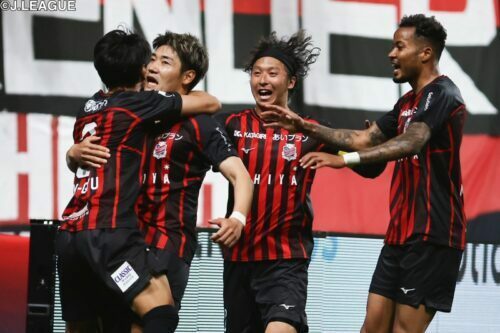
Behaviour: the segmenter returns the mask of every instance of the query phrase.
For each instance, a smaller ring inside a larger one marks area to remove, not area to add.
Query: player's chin
[[[396,75],[398,76],[393,76],[393,82],[398,83],[398,84],[401,83],[406,83],[408,81],[405,77],[401,75]]]

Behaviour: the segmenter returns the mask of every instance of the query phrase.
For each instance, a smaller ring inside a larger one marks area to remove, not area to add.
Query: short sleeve
[[[151,91],[140,92],[138,96],[141,100],[142,107],[138,108],[138,116],[142,118],[144,121],[149,122],[160,120],[166,124],[171,124],[180,120],[182,107],[182,98],[177,92],[170,93]]]
[[[229,139],[224,127],[211,117],[207,115],[201,115],[194,118],[198,125],[200,132],[200,141],[202,149],[202,153],[210,162],[213,167],[214,171],[218,171],[219,166],[226,158],[233,156],[238,156],[233,144]]]
[[[379,128],[387,139],[393,138],[393,137],[397,136],[398,125],[398,121],[400,110],[400,99],[394,106],[392,111],[386,113],[378,119],[377,118],[376,123]]]
[[[439,130],[448,119],[455,106],[455,100],[452,95],[447,93],[446,89],[440,85],[434,84],[428,87],[423,93],[415,114],[412,119],[412,122],[423,122],[427,124],[431,130],[432,134]]]

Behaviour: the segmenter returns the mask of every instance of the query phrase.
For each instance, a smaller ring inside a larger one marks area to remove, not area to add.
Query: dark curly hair
[[[447,33],[444,27],[436,20],[434,16],[428,17],[422,14],[416,14],[414,15],[404,16],[401,20],[399,27],[415,27],[415,36],[418,38],[423,38],[427,40],[431,45],[435,52],[439,61],[443,50],[445,46],[445,42],[447,37]]]
[[[190,92],[200,80],[204,78],[208,70],[209,65],[208,54],[206,49],[198,38],[188,33],[176,33],[168,31],[164,34],[158,35],[153,42],[153,47],[155,50],[164,45],[170,46],[177,54],[181,63],[181,72],[184,72],[188,70],[194,70],[196,74],[195,78],[187,87]]]
[[[249,60],[244,67],[244,72],[251,73],[254,64],[259,58],[263,57],[266,51],[273,50],[283,55],[287,61],[283,61],[287,70],[289,77],[296,77],[297,83],[308,75],[309,66],[315,62],[321,51],[319,47],[314,47],[311,40],[311,36],[306,36],[305,31],[301,29],[296,33],[289,37],[278,38],[276,32],[273,32],[267,37],[260,39],[255,48],[251,51]],[[296,90],[298,83],[293,88],[289,90],[290,96]]]

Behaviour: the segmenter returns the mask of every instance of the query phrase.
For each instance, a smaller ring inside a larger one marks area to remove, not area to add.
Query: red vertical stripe
[[[413,179],[414,184],[413,191],[413,204],[411,208],[411,213],[408,228],[406,233],[406,237],[410,237],[413,232],[415,225],[415,214],[417,207],[416,208],[417,199],[417,195],[419,186],[420,176],[420,168],[414,168]]]
[[[201,223],[203,227],[207,227],[208,226],[207,221],[212,218],[212,185],[210,184],[204,184],[203,187],[203,194],[204,202],[203,200],[202,220],[201,218],[202,223]]]
[[[117,110],[115,111],[122,111],[135,118],[135,119],[130,125],[127,130],[127,131],[119,145],[119,149],[116,154],[116,174],[117,176],[115,182],[115,195],[113,207],[112,224],[112,228],[116,228],[116,218],[117,212],[119,205],[120,192],[121,164],[121,152],[123,145],[128,139],[131,133],[135,128],[141,121],[141,119],[131,112],[125,109]],[[108,126],[112,127],[112,121],[110,121]],[[97,170],[103,170],[104,168],[102,167]],[[110,108],[108,112],[113,111]],[[107,131],[104,128],[105,133]],[[108,131],[110,133],[112,131]]]
[[[194,119],[196,118],[191,118],[190,120],[194,128],[195,132],[196,140],[198,147],[200,151],[203,149],[201,141],[201,136],[198,122]]]
[[[427,223],[424,238],[422,239],[427,240],[428,238],[428,234],[430,230],[431,222],[431,194],[430,189],[431,191],[431,161],[430,148],[430,144],[427,148],[426,156],[427,158],[426,164],[427,162],[427,170],[426,187],[427,201],[426,205],[427,211]]]
[[[283,186],[280,182],[280,176],[283,172],[285,165],[283,158],[277,158],[276,164],[277,163],[274,176],[274,180],[275,184],[274,189],[272,207],[270,221],[269,230],[273,230],[277,227],[279,216],[280,206]],[[267,237],[268,248],[270,253],[273,256],[275,256],[276,240],[272,237]],[[278,141],[278,154],[282,151],[284,146],[286,142],[283,140]],[[282,133],[286,135],[289,133],[283,130]],[[285,178],[282,180],[287,181]]]
[[[258,207],[258,216],[253,220],[260,221],[256,223],[255,236],[256,234],[255,249],[255,259],[259,260],[263,258],[262,245],[262,233],[263,225],[262,221],[264,221],[267,212],[266,208],[267,204],[267,190],[269,185],[268,181],[270,173],[270,167],[272,150],[273,142],[272,135],[273,137],[273,130],[268,128],[266,131],[266,137],[262,159],[263,157],[263,163],[260,172],[259,198]],[[259,125],[259,121],[254,121],[254,124]],[[257,128],[255,132],[258,132],[258,128]]]
[[[316,172],[309,168],[306,172],[304,176],[304,181],[302,185],[302,191],[300,201],[302,205],[306,203],[306,196],[313,180],[313,175]],[[302,238],[302,233],[298,233],[298,238],[299,244],[302,251],[302,256],[307,259],[307,252],[304,247],[304,244]],[[297,156],[302,156],[302,140],[296,142],[297,150],[299,155]],[[306,228],[307,221],[307,217],[305,214],[302,223],[302,228]],[[298,167],[297,164],[298,160],[294,160],[295,164],[294,166]],[[301,139],[303,136],[301,133]],[[293,174],[297,174],[294,171]],[[310,225],[309,228],[313,228]],[[319,150],[319,146],[318,148],[317,150]]]
[[[51,121],[52,139],[52,177],[53,199],[53,209],[52,218],[57,219],[59,215],[58,200],[58,173],[59,175],[58,168],[58,126],[59,122],[58,121],[58,117],[53,116]]]
[[[170,182],[163,182],[164,173],[169,176],[170,170],[170,165],[172,158],[172,151],[174,144],[173,142],[176,135],[171,135],[165,140],[167,147],[166,157],[164,159],[160,160],[151,155],[151,165],[155,165],[155,168],[150,168],[151,171],[156,172],[157,182],[159,176],[160,186],[160,193],[159,200],[155,194],[156,190],[156,184],[154,183],[150,186],[153,190],[150,195],[152,200],[157,202],[158,209],[157,214],[154,218],[153,224],[162,228],[160,229],[165,229],[167,223],[166,219],[168,214],[167,210],[167,200],[169,196],[170,186]],[[177,134],[182,124],[178,123],[171,128],[170,133]],[[165,244],[162,243],[160,248],[164,248]]]
[[[190,166],[191,161],[194,155],[195,154],[191,151],[189,155],[188,159],[185,164],[184,167],[185,174],[183,178],[183,188],[180,195],[179,210],[179,219],[181,235],[181,241],[179,253],[179,257],[183,257],[185,249],[186,241],[186,236],[184,232],[184,227],[185,223],[184,218],[184,200],[188,183],[188,177]]]
[[[408,225],[408,213],[411,191],[409,180],[409,172],[411,161],[412,156],[409,156],[402,164],[403,177],[404,182],[403,189],[403,201],[401,204],[401,211],[400,222],[401,224],[399,230],[400,234],[399,235],[398,243],[401,244],[405,242]]]
[[[18,177],[18,217],[20,221],[28,223],[29,217],[29,178],[27,174],[19,174]]]
[[[29,218],[29,176],[26,174],[18,174],[18,219],[22,222],[28,222]],[[17,116],[17,150],[19,153],[23,153],[27,152],[27,115],[20,112]]]
[[[88,220],[89,221],[88,225],[88,229],[95,229],[97,222],[97,218],[100,208],[100,204],[99,199],[104,189],[104,171],[105,165],[103,167],[96,169],[96,175],[100,182],[98,187],[98,191],[92,198],[92,206],[90,210],[90,214]],[[103,114],[99,114],[95,119],[96,123],[104,125],[107,120],[104,118]],[[110,134],[106,135],[102,135],[101,144],[106,147],[110,138]],[[105,114],[110,117],[114,114],[112,113]],[[80,139],[79,137],[75,137],[76,141]],[[105,133],[111,133],[109,131]],[[78,132],[77,135],[81,135]],[[83,121],[81,124],[83,125]]]
[[[448,129],[450,145],[450,156],[449,160],[450,162],[449,167],[448,174],[450,185],[450,219],[449,242],[450,248],[453,244],[453,233],[455,212],[454,208],[454,185],[452,172],[453,168],[454,160],[454,153],[455,145],[452,128],[450,123],[448,123]]]
[[[20,152],[27,152],[27,115],[22,113],[18,113],[20,114],[17,114],[17,144],[18,142],[17,151]]]
[[[494,2],[495,11],[496,15],[496,22],[497,28],[500,27],[500,0],[493,0]]]

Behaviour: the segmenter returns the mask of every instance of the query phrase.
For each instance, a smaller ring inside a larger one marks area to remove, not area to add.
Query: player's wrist
[[[238,211],[233,211],[231,215],[228,217],[231,218],[236,219],[238,221],[244,226],[246,225],[246,216],[242,213]]]
[[[361,160],[360,161],[360,156],[358,152],[350,152],[352,153],[347,153],[342,155],[342,157],[346,166],[354,166],[360,164]]]

